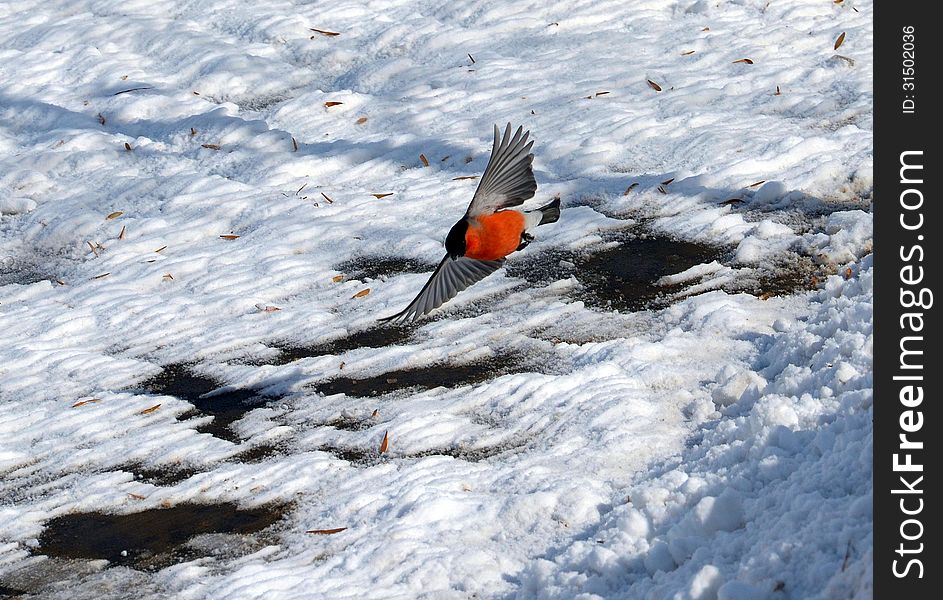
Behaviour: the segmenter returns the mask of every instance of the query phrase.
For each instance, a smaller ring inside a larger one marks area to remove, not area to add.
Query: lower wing
[[[462,257],[451,259],[449,255],[445,256],[415,299],[403,311],[392,316],[380,319],[380,321],[399,321],[404,322],[413,320],[432,311],[454,297],[461,291],[484,278],[503,266],[506,259],[492,260],[479,260]]]

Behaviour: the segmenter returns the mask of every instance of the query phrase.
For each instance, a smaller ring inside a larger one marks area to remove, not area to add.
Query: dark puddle
[[[520,361],[517,357],[506,355],[499,355],[483,361],[460,365],[446,364],[436,364],[424,367],[389,371],[377,376],[362,378],[340,377],[316,384],[317,391],[325,395],[330,395],[342,393],[353,397],[373,397],[401,390],[425,390],[439,387],[452,388],[484,382],[506,374],[541,370]]]
[[[357,258],[335,265],[334,269],[344,274],[347,279],[378,279],[402,273],[431,273],[437,265],[415,259],[399,257],[366,256]]]
[[[658,280],[665,276],[677,274],[696,266],[716,261],[723,263],[730,253],[726,248],[653,235],[642,235],[635,237],[622,233],[617,235],[618,246],[582,252],[553,249],[543,250],[508,264],[508,275],[522,278],[533,284],[545,284],[575,276],[582,286],[580,297],[588,306],[600,309],[632,312],[665,308],[677,300],[680,294],[695,282],[684,282],[674,285],[659,285]],[[730,293],[750,293],[762,298],[787,295],[811,289],[828,274],[809,257],[794,254],[775,263],[756,269],[753,274],[740,277],[736,281],[721,288]]]
[[[822,265],[818,265],[809,257],[796,255],[788,264],[781,264],[760,272],[754,284],[748,289],[744,290],[761,297],[782,296],[804,291],[815,289],[820,281],[824,280],[829,274]]]
[[[187,543],[196,536],[206,534],[224,534],[244,536],[262,531],[281,519],[285,510],[283,506],[243,509],[229,503],[211,505],[197,504],[184,504],[164,509],[153,509],[125,515],[86,513],[66,515],[47,522],[34,553],[53,557],[79,559],[106,559],[113,565],[122,565],[141,570],[157,570],[175,564],[214,554],[213,549]],[[239,545],[239,539],[233,539],[233,545]]]
[[[49,274],[36,267],[29,265],[22,265],[15,262],[12,259],[4,261],[4,257],[0,257],[0,287],[11,284],[28,285],[47,280],[56,281],[56,277]]]
[[[249,464],[262,462],[272,457],[285,451],[285,447],[279,444],[265,443],[252,446],[232,458],[237,462]]]
[[[146,467],[142,465],[131,465],[121,469],[133,473],[135,480],[158,486],[165,487],[174,485],[188,479],[200,471],[187,467],[180,467],[170,468],[166,467],[152,468]]]
[[[169,487],[188,479],[202,471],[194,468],[182,466],[170,467],[161,467],[153,468],[137,464],[121,467],[119,469],[133,473],[135,480],[161,487]],[[251,446],[231,458],[228,462],[253,463],[261,462],[285,450],[284,446],[279,444],[264,443]]]
[[[380,455],[377,449],[368,450],[354,447],[322,446],[316,449],[317,451],[326,452],[342,460],[358,465],[365,465],[375,462],[379,459]]]
[[[424,458],[434,456],[448,456],[468,462],[480,462],[509,452],[518,448],[518,446],[505,446],[484,447],[476,448],[472,449],[460,447],[455,447],[432,449],[412,454],[406,456],[406,458]]]
[[[197,431],[210,434],[229,441],[238,442],[240,438],[228,427],[251,410],[273,400],[262,396],[255,391],[246,389],[230,390],[205,396],[221,387],[221,383],[211,378],[194,373],[188,364],[174,364],[163,367],[162,372],[139,385],[150,394],[172,396],[191,402],[200,413],[214,416],[213,420],[207,424],[196,427]]]
[[[437,456],[447,456],[468,462],[480,462],[515,450],[522,445],[503,445],[488,447],[472,448],[458,447],[435,448],[410,454],[394,455],[389,458],[408,459],[419,459]],[[318,451],[326,452],[340,459],[351,463],[357,466],[369,466],[379,462],[381,455],[377,449],[366,449],[354,447],[324,446],[317,448]]]
[[[507,265],[508,275],[522,278],[533,284],[545,284],[574,276],[583,287],[583,300],[589,307],[624,311],[635,311],[662,308],[671,303],[671,297],[681,286],[660,286],[656,284],[661,277],[681,272],[697,265],[721,259],[725,253],[724,249],[714,246],[649,235],[620,239],[617,246],[585,253],[555,249],[541,250]]]
[[[265,360],[263,364],[279,366],[305,358],[332,355],[338,355],[362,348],[382,348],[406,342],[411,336],[413,328],[408,326],[398,326],[391,325],[356,332],[344,337],[338,338],[308,346],[297,346],[287,345],[279,346],[280,354],[274,358]]]
[[[11,598],[20,596],[25,595],[29,592],[12,587],[8,587],[0,583],[0,597],[7,598]]]
[[[369,428],[375,425],[377,421],[374,417],[358,418],[341,416],[321,424],[318,426],[331,427],[339,430],[350,431],[361,431]]]

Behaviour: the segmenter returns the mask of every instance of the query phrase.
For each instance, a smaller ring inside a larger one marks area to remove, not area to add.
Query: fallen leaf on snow
[[[338,533],[345,531],[348,527],[338,527],[340,528],[322,529],[315,529],[306,531],[306,533],[312,534],[323,535],[330,535]]]
[[[91,399],[84,400],[74,403],[71,407],[71,408],[75,408],[83,406],[87,404],[95,403],[100,401],[100,399],[98,398],[89,398]]]
[[[845,39],[846,33],[842,32],[838,37],[835,42],[834,45],[834,49],[837,50],[843,43]]]

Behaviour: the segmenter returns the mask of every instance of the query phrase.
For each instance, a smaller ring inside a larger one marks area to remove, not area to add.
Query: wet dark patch
[[[132,465],[122,469],[130,472],[134,475],[135,480],[161,487],[169,487],[186,480],[199,472],[195,469],[180,466],[174,467],[160,467],[154,468],[141,465]]]
[[[9,587],[1,583],[0,584],[0,597],[6,598],[10,598],[24,595],[28,593],[27,591],[19,589],[13,587]]]
[[[468,462],[481,462],[515,450],[518,446],[511,446],[504,445],[500,446],[484,447],[471,449],[463,447],[454,447],[431,449],[405,456],[405,458],[424,458],[434,456],[448,456]]]
[[[368,450],[354,447],[322,446],[315,450],[328,453],[339,459],[358,465],[363,465],[375,462],[381,456],[377,449]]]
[[[206,395],[220,388],[222,384],[214,379],[194,373],[188,364],[173,364],[164,367],[161,373],[142,383],[140,387],[152,394],[173,396],[191,402],[200,413],[214,416],[210,423],[197,426],[195,430],[237,443],[240,438],[228,427],[251,410],[272,400],[260,395],[255,391],[247,389],[237,389]]]
[[[232,503],[214,505],[184,504],[164,509],[153,509],[125,515],[114,515],[99,513],[85,513],[66,515],[47,522],[34,553],[54,557],[80,559],[104,559],[115,565],[122,565],[141,570],[158,570],[170,565],[211,555],[212,551],[187,544],[195,536],[206,534],[226,534],[243,536],[259,532],[269,527],[282,518],[285,508],[281,506],[241,509]]]
[[[139,385],[149,392],[155,394],[174,396],[195,403],[201,400],[201,396],[219,388],[221,384],[215,379],[197,374],[191,370],[192,365],[180,363],[163,366],[161,372]]]
[[[250,464],[262,462],[284,451],[284,447],[279,444],[264,443],[255,445],[242,452],[233,457],[233,460],[243,463]]]
[[[459,365],[447,364],[436,364],[425,367],[390,371],[376,376],[363,378],[339,377],[315,385],[317,391],[325,395],[331,395],[340,393],[356,397],[372,397],[406,389],[417,390],[433,389],[439,387],[452,388],[484,382],[506,374],[540,370],[520,361],[516,356],[500,355],[482,361]]]
[[[35,265],[20,263],[9,257],[0,257],[0,287],[11,284],[28,285],[47,280],[55,281],[56,277],[49,274]]]
[[[233,101],[241,110],[246,111],[262,111],[289,100],[290,96],[282,94],[276,94],[274,95],[262,96],[251,98],[241,98]]]
[[[374,417],[358,418],[341,416],[321,424],[321,426],[332,427],[339,430],[352,431],[362,431],[376,425],[377,421]]]
[[[818,283],[826,278],[829,274],[823,266],[815,263],[811,258],[797,255],[790,261],[760,272],[755,283],[747,291],[761,297],[776,296],[782,296],[815,289]]]
[[[356,332],[347,336],[307,346],[284,345],[279,347],[281,353],[276,357],[263,362],[269,365],[282,365],[305,358],[332,355],[338,355],[362,348],[382,348],[406,342],[412,334],[413,328],[408,326],[398,326],[391,325]]]
[[[629,236],[623,233],[617,245],[593,251],[583,252],[549,249],[529,255],[508,265],[508,275],[522,278],[533,284],[545,284],[574,276],[583,287],[581,298],[589,307],[624,311],[635,311],[662,308],[670,304],[676,288],[656,285],[661,277],[681,272],[697,265],[721,259],[725,250],[714,246],[649,235]]]
[[[335,265],[335,270],[344,274],[347,279],[379,279],[403,273],[431,273],[437,265],[416,259],[399,257],[366,256],[357,258]]]
[[[467,448],[460,446],[430,449],[414,453],[401,455],[395,454],[388,456],[392,459],[420,459],[438,456],[447,456],[468,462],[480,462],[511,452],[520,447],[520,445],[502,445],[497,446],[474,448]],[[386,455],[381,455],[377,449],[366,449],[354,447],[322,446],[316,450],[328,453],[339,459],[349,462],[356,466],[369,466],[377,463]]]

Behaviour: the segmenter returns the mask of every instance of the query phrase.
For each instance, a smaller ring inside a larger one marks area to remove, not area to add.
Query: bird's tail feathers
[[[561,201],[559,197],[556,197],[548,204],[537,209],[541,214],[541,219],[537,225],[542,225],[557,222],[560,216],[560,205]]]

